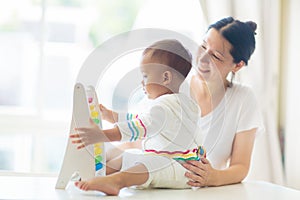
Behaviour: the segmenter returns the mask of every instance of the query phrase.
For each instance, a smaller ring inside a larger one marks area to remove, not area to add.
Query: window
[[[73,87],[82,64],[89,54],[101,43],[114,35],[137,28],[165,28],[180,32],[196,40],[200,40],[203,33],[200,25],[195,25],[194,21],[198,20],[201,25],[201,11],[198,0],[189,1],[179,0],[174,1],[170,0],[159,1],[155,0],[146,1],[140,0],[110,1],[101,0],[13,0],[9,1],[0,1],[0,90],[0,170],[6,170],[22,172],[45,173],[58,173],[64,153],[71,120]],[[123,56],[111,64],[111,67],[102,81],[102,85],[107,85],[106,91],[109,91],[109,87],[115,87],[109,74],[119,77],[123,74],[117,66],[124,65],[138,66],[140,52],[136,51]],[[109,102],[107,94],[100,90],[104,93],[98,94],[101,102]],[[123,94],[114,94],[118,99],[120,104],[128,99]],[[132,98],[141,99],[141,94],[133,94]]]

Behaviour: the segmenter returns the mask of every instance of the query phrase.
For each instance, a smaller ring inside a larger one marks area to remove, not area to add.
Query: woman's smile
[[[210,69],[206,69],[198,68],[198,70],[202,73],[209,73],[210,71]]]

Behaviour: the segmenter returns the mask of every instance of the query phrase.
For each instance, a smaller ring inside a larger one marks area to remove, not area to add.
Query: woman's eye
[[[220,61],[222,60],[217,56],[215,54],[211,55],[216,59]]]
[[[206,47],[203,45],[201,45],[201,48],[205,50],[206,50]]]

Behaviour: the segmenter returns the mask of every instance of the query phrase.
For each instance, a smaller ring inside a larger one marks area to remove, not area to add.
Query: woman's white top
[[[256,134],[263,132],[264,128],[260,110],[256,99],[254,93],[250,87],[239,83],[234,83],[232,87],[227,89],[223,98],[217,107],[210,113],[200,118],[199,125],[202,129],[201,133],[203,134],[204,142],[204,146],[207,152],[207,157],[214,168],[221,169],[226,168],[232,152],[232,147],[235,135],[245,131],[257,128]],[[189,95],[190,91],[186,86],[187,84],[183,88],[184,92]]]

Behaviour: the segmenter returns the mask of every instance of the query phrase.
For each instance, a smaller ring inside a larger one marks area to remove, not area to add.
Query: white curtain
[[[282,43],[282,63],[281,61],[282,68],[281,72],[283,77],[282,78],[283,88],[281,97],[282,103],[281,111],[282,115],[281,122],[281,127],[285,136],[285,166],[286,182],[287,186],[300,189],[300,161],[299,157],[300,153],[300,105],[299,107],[300,99],[300,91],[299,87],[300,83],[300,68],[299,64],[300,48],[300,25],[299,21],[300,15],[300,0],[287,0],[282,2]]]
[[[234,0],[199,0],[204,14],[204,19],[210,24],[224,17],[231,16],[242,21],[246,21],[250,20],[256,22],[258,26],[256,38],[256,49],[247,66],[241,71],[238,78],[241,82],[249,84],[253,87],[259,102],[261,106],[266,132],[257,137],[252,158],[252,165],[247,180],[264,180],[279,184],[284,184],[283,174],[282,159],[279,142],[279,132],[278,128],[279,110],[279,90],[280,42],[280,0],[250,0],[246,1]]]

